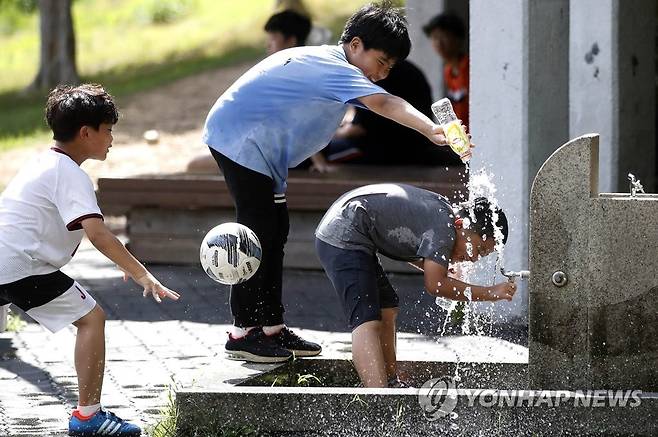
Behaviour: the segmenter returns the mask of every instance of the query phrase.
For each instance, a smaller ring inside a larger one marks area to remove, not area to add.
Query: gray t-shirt
[[[365,251],[369,253],[378,252],[390,258],[405,261],[410,261],[427,258],[447,267],[455,239],[454,219],[452,209],[446,198],[438,194],[409,185],[390,183],[364,186],[351,191],[340,197],[329,209],[316,229],[316,237],[328,244],[344,249]]]

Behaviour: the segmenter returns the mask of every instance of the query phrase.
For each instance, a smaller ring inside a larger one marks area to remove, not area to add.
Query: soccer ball
[[[246,226],[236,223],[223,223],[211,229],[203,239],[200,249],[200,262],[205,272],[211,279],[226,285],[234,285],[247,281],[255,274],[260,264],[262,256],[262,251],[260,243],[255,233]]]

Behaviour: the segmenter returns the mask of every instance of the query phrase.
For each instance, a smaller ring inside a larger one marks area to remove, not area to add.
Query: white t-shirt
[[[54,272],[69,262],[77,249],[84,234],[81,223],[84,219],[92,217],[103,218],[97,202],[92,183],[88,175],[63,151],[53,148],[41,154],[20,170],[0,196],[0,284],[7,284],[29,276],[46,274]]]

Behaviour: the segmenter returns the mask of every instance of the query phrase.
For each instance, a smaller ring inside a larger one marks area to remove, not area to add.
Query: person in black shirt
[[[364,164],[397,165],[462,165],[459,157],[448,148],[437,147],[421,134],[398,124],[365,109],[357,108],[352,123],[344,123],[337,131],[331,143],[323,152],[330,163],[345,162]],[[407,60],[396,63],[391,70],[388,77],[376,83],[390,93],[403,98],[428,117],[432,118],[431,109],[432,99],[430,85],[421,70]]]

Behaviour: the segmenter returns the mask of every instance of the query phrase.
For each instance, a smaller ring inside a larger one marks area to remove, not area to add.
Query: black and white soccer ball
[[[200,249],[200,261],[204,270],[211,279],[226,285],[235,285],[246,281],[254,275],[259,267],[262,257],[262,249],[258,238],[252,230],[241,224],[228,222],[218,225],[209,231],[203,240]]]

